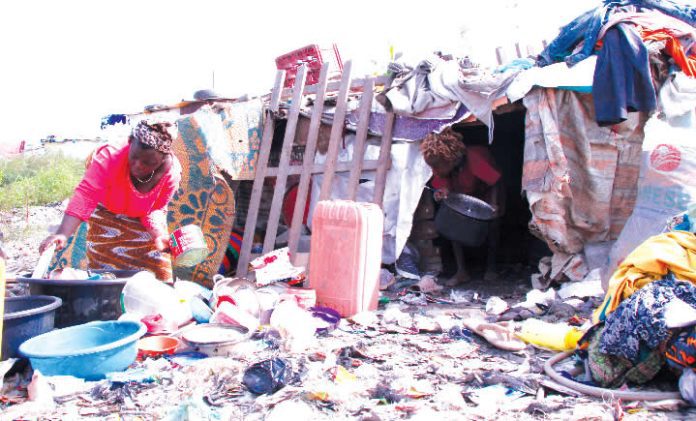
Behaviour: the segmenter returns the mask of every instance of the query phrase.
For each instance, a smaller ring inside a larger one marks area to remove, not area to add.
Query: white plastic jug
[[[121,294],[121,303],[123,311],[127,313],[132,313],[142,316],[140,317],[159,314],[167,320],[173,321],[180,326],[192,319],[192,315],[191,310],[189,305],[181,300],[175,290],[170,286],[156,279],[152,273],[146,271],[142,271],[135,274],[128,280]]]

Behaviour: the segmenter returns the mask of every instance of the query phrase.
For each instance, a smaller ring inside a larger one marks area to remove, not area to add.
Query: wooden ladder
[[[389,87],[390,81],[387,77],[368,78],[351,80],[352,61],[346,61],[340,82],[328,82],[329,63],[324,63],[320,72],[319,82],[315,85],[305,86],[306,66],[299,67],[294,88],[284,89],[285,71],[277,71],[275,82],[266,116],[256,171],[249,204],[242,245],[237,268],[237,277],[247,276],[250,262],[254,256],[251,252],[265,179],[271,177],[276,179],[267,227],[263,244],[262,255],[274,250],[283,200],[289,175],[301,175],[289,233],[288,245],[291,258],[295,264],[306,264],[309,255],[299,256],[298,248],[307,196],[312,174],[324,174],[319,200],[330,199],[335,172],[349,172],[348,200],[355,200],[362,170],[376,170],[376,175],[373,202],[382,206],[387,174],[390,163],[394,114],[387,112],[382,136],[380,152],[377,160],[365,160],[364,156],[375,86],[379,84]],[[337,162],[340,144],[343,138],[344,125],[350,91],[362,91],[358,114],[359,118],[357,128],[352,162]],[[302,165],[290,166],[290,156],[296,132],[303,95],[315,94],[315,97]],[[338,90],[337,104],[331,129],[328,149],[325,163],[319,164],[314,163],[319,132],[326,94]],[[281,98],[292,97],[278,167],[269,167],[268,164],[274,132],[274,119],[278,112]]]

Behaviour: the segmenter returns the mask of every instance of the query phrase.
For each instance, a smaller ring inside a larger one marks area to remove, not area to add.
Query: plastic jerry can
[[[378,302],[384,216],[380,207],[374,204],[342,200],[320,201],[313,212],[309,267],[309,280],[311,288],[315,289],[318,305],[333,308],[343,317],[349,317],[366,310],[376,310]]]

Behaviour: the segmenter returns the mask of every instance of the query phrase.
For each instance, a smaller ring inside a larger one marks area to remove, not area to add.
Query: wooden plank
[[[290,155],[294,141],[301,105],[306,76],[307,66],[303,64],[297,72],[294,88],[295,93],[292,99],[290,111],[288,116],[280,157],[278,174],[276,178],[276,182],[263,247],[263,254],[267,253],[274,250],[282,203],[285,193],[290,162]]]
[[[350,83],[352,61],[346,61],[344,68],[334,118],[331,131],[326,163],[326,169],[321,187],[320,200],[326,200],[330,198],[335,169],[339,150],[339,145],[343,138],[344,125],[347,106],[347,99]]]
[[[361,99],[359,111],[359,117],[354,146],[352,160],[353,165],[349,175],[348,190],[348,200],[356,200],[360,176],[363,170],[363,164],[366,146],[366,141],[368,130],[368,125],[371,113],[374,90],[374,81],[372,80],[365,85],[365,89]]]
[[[351,171],[353,163],[351,162],[337,162],[334,171],[336,173]],[[375,170],[379,167],[379,160],[366,160],[362,162],[363,167],[363,171]],[[325,164],[321,163],[313,163],[309,171],[308,169],[309,174],[317,174],[325,172]],[[297,165],[289,166],[288,175],[296,175],[305,173],[304,166]],[[277,176],[279,172],[279,168],[275,167],[267,168],[266,175],[268,177],[273,177]]]
[[[276,75],[276,78],[274,86],[264,127],[263,135],[257,162],[255,178],[251,194],[243,238],[237,268],[237,276],[243,277],[247,275],[254,235],[255,233],[258,214],[263,187],[274,131],[274,115],[278,110],[280,99],[280,95],[285,78],[285,71],[279,70]]]
[[[502,46],[501,47],[497,47],[495,50],[498,63],[498,65],[502,65],[507,63],[507,57],[505,52]]]
[[[319,82],[317,86],[317,92],[311,117],[307,140],[306,141],[302,167],[297,168],[301,170],[301,174],[290,230],[288,244],[290,256],[294,263],[299,241],[308,191],[310,186],[311,176],[315,167],[314,163],[316,148],[324,105],[324,101],[330,63],[324,63],[321,68]],[[325,166],[321,165],[318,172],[322,172]],[[291,171],[297,167],[291,167]]]
[[[388,112],[386,115],[382,138],[377,171],[375,179],[375,184],[373,202],[382,208],[386,183],[387,171],[390,166],[391,154],[390,156],[391,146],[393,141],[392,134],[395,116],[393,112]],[[384,88],[388,88],[393,80],[392,78]]]
[[[362,90],[366,83],[370,80],[374,81],[374,86],[386,86],[390,81],[390,76],[386,76],[382,75],[382,76],[362,78],[357,78],[352,80],[350,85],[351,91],[358,91]],[[341,81],[329,81],[325,90],[325,93],[332,93],[337,91],[340,89]],[[318,84],[306,86],[304,91],[305,95],[314,94],[318,93]],[[281,97],[284,99],[291,97],[293,91],[289,88],[285,88]]]

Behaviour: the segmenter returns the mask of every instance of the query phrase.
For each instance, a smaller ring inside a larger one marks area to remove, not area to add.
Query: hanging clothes
[[[620,23],[606,32],[598,58],[593,80],[593,96],[597,125],[606,126],[617,124],[626,120],[628,112],[633,111],[651,112],[656,108],[657,102],[649,65],[647,48],[634,28],[630,24]]]
[[[579,16],[560,30],[559,34],[540,54],[536,63],[541,67],[545,67],[556,62],[565,61],[570,67],[592,55],[595,44],[601,27],[608,19],[613,6],[603,6],[591,10]],[[583,41],[582,47],[577,52],[573,52],[576,46]]]
[[[696,77],[696,57],[694,54],[687,56],[680,42],[672,33],[669,29],[663,28],[658,30],[648,31],[644,31],[642,35],[644,40],[665,41],[665,52],[672,57],[675,62],[685,74],[692,77]]]

